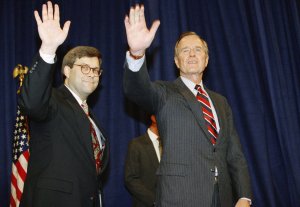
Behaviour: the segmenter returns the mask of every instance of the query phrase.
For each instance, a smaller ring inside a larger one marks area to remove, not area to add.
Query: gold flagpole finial
[[[19,94],[22,86],[25,75],[25,73],[26,75],[28,71],[28,67],[24,66],[24,67],[20,64],[19,64],[14,68],[13,73],[13,78],[15,78],[19,76],[19,87],[17,91],[17,94]]]

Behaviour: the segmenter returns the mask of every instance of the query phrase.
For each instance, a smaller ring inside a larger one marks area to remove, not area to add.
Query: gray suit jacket
[[[157,178],[156,177],[156,171],[158,167],[159,163],[153,144],[147,132],[146,134],[145,134],[130,141],[127,154],[125,166],[125,184],[129,191],[132,195],[133,199],[133,207],[152,207],[155,201],[156,187]]]
[[[207,207],[211,205],[213,193],[214,179],[214,166],[218,166],[219,176],[219,189],[220,199],[222,207],[231,207],[240,197],[252,198],[249,175],[246,161],[244,157],[238,136],[235,129],[231,110],[225,98],[216,93],[206,89],[213,103],[217,113],[220,126],[220,130],[217,142],[214,147],[209,140],[209,135],[202,115],[201,106],[193,94],[185,85],[180,78],[172,82],[161,81],[151,82],[147,70],[146,63],[144,63],[140,71],[136,72],[129,71],[127,63],[124,78],[124,88],[126,96],[151,113],[156,115],[158,127],[164,148],[164,152],[157,173],[158,177],[157,196],[156,198],[157,206],[169,207]]]

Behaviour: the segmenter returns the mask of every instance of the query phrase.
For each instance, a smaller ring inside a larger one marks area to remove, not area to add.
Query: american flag
[[[22,115],[19,106],[17,106],[17,110],[16,123],[14,128],[13,149],[13,158],[11,180],[11,188],[10,207],[18,207],[20,202],[23,191],[23,188],[27,173],[27,168],[29,156],[29,131],[28,124],[26,116]]]

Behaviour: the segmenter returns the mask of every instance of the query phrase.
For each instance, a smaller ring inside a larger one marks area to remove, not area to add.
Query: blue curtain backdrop
[[[176,39],[183,31],[194,30],[208,42],[210,53],[209,64],[204,79],[208,87],[226,96],[232,107],[236,124],[249,166],[254,194],[253,205],[259,207],[269,206],[280,207],[300,206],[300,74],[299,70],[300,60],[300,2],[296,0],[174,0],[146,0],[142,1],[124,0],[56,0],[61,9],[61,22],[72,20],[71,27],[67,40],[58,50],[58,62],[69,48],[79,45],[91,45],[100,49],[104,57],[103,65],[104,69],[101,88],[90,100],[96,113],[110,137],[111,143],[110,164],[105,185],[104,203],[106,207],[131,206],[131,198],[124,186],[123,178],[124,160],[129,140],[143,133],[147,125],[147,115],[125,99],[122,88],[123,66],[127,46],[123,20],[131,5],[142,2],[145,6],[148,26],[156,19],[161,19],[161,24],[151,48],[146,52],[150,75],[153,80],[173,80],[178,75],[173,60],[173,50]],[[1,24],[0,41],[0,180],[0,206],[8,207],[10,187],[11,155],[12,132],[16,113],[16,99],[17,81],[12,79],[12,72],[15,65],[20,64],[30,66],[32,58],[38,50],[40,43],[33,14],[34,9],[41,11],[41,5],[46,1],[36,0],[1,0],[0,5]],[[59,71],[54,85],[61,83]]]

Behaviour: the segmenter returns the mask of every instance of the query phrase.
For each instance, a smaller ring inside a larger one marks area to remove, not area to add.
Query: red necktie
[[[216,140],[218,136],[218,134],[215,120],[213,114],[211,106],[209,101],[208,96],[205,91],[204,91],[200,85],[196,85],[195,88],[198,92],[196,96],[197,100],[201,103],[203,115],[204,119],[205,119],[208,131],[209,132],[211,136],[210,140],[213,145],[216,144]]]
[[[92,140],[92,146],[94,154],[95,163],[96,169],[97,174],[99,174],[101,169],[101,162],[102,154],[103,150],[101,150],[100,146],[95,129],[93,125],[90,120],[90,129]],[[88,106],[86,102],[83,102],[81,105],[81,106],[88,117],[90,119],[88,110]]]

